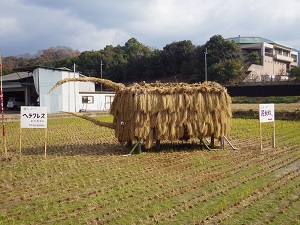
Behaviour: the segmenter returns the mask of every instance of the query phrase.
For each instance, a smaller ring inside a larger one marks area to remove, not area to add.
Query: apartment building
[[[258,52],[260,59],[260,65],[253,64],[248,68],[247,73],[248,75],[244,81],[247,82],[275,81],[287,80],[289,72],[292,68],[298,66],[298,52],[293,50],[293,48],[264,38],[258,37],[240,37],[229,38],[226,40],[232,41],[238,44],[244,53],[248,54],[254,51]]]

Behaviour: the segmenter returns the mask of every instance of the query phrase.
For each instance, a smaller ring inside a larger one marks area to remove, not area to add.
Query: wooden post
[[[126,147],[127,146],[128,148],[132,148],[132,140],[131,140],[127,141]]]
[[[45,130],[45,137],[44,150],[44,159],[46,159],[47,155],[47,128],[43,129]]]
[[[214,135],[211,136],[211,140],[210,147],[213,148],[214,148]]]
[[[273,122],[273,135],[272,140],[273,138],[273,142],[272,145],[274,149],[275,147],[275,112],[274,108],[275,108],[274,104],[259,104],[259,113],[260,131],[260,148],[261,152],[263,148],[262,145],[262,127],[261,123],[264,122]]]
[[[260,151],[264,150],[263,149],[262,142],[262,129],[261,122],[259,122],[259,128],[260,132],[259,130],[260,134]]]
[[[200,149],[203,150],[203,145],[204,147],[203,142],[203,138],[201,137],[199,137],[200,143]]]
[[[136,154],[137,153],[138,154],[142,153],[141,143],[139,142],[137,146]]]
[[[155,147],[157,152],[158,151],[160,150],[160,140],[157,140],[156,143]]]
[[[19,158],[21,158],[22,154],[22,128],[20,127],[19,142]]]
[[[225,147],[224,146],[224,139],[223,135],[220,139],[221,150],[222,149],[223,151]]]

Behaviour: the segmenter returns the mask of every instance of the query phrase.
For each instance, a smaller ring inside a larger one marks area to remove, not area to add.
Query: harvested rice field
[[[160,153],[151,148],[146,150],[141,154],[126,155],[132,150],[121,145],[115,137],[114,130],[97,126],[90,122],[79,118],[48,119],[47,140],[47,158],[44,160],[44,129],[22,129],[22,147],[21,158],[19,148],[20,125],[18,121],[6,123],[6,134],[9,159],[0,161],[0,224],[157,224],[300,224],[300,121],[276,120],[276,147],[272,149],[272,123],[262,123],[263,151],[260,150],[259,137],[259,124],[257,119],[232,119],[232,125],[228,137],[231,143],[240,150],[234,150],[226,143],[225,149],[211,150],[200,149],[198,140],[184,142],[162,143]],[[99,116],[95,118],[105,122],[113,122],[112,116]]]

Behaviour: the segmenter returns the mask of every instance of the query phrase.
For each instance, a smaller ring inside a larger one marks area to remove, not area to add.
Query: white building
[[[28,73],[27,77],[33,76],[32,78],[34,88],[31,88],[31,92],[35,89],[38,99],[39,105],[47,108],[49,114],[63,112],[97,111],[105,111],[109,110],[115,94],[114,92],[95,92],[95,83],[91,82],[68,82],[61,85],[56,88],[50,93],[51,88],[54,87],[57,82],[66,78],[77,78],[82,75],[69,69],[65,68],[34,67],[33,67],[29,68],[24,68],[16,70]],[[28,78],[26,84],[22,85],[23,79],[13,80],[6,79],[3,87],[4,93],[4,97],[9,95],[9,91],[19,95],[18,98],[23,98],[26,105],[32,105],[35,100],[29,99],[32,93],[22,86],[28,86]],[[14,89],[5,90],[5,85],[11,88],[11,83],[15,83],[19,83],[20,90]],[[20,91],[24,89],[25,91]],[[10,75],[6,75],[5,77]]]

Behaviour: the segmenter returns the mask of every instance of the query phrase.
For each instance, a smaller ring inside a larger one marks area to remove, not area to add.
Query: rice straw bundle
[[[228,134],[230,128],[231,108],[231,99],[225,88],[219,84],[214,82],[208,82],[191,84],[181,83],[135,83],[126,87],[122,84],[118,84],[108,80],[96,78],[87,77],[85,78],[68,78],[58,82],[52,90],[56,87],[66,82],[73,81],[90,81],[103,84],[111,88],[116,91],[115,97],[111,107],[110,113],[114,116],[113,127],[115,130],[115,135],[120,142],[133,141],[139,140],[145,144],[145,148],[150,148],[158,140],[167,140],[171,141],[180,140],[186,140],[197,137],[212,137],[219,138]]]

